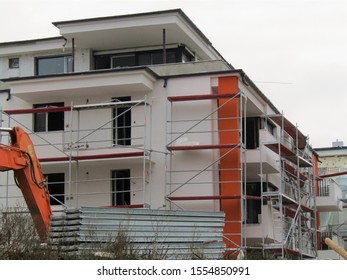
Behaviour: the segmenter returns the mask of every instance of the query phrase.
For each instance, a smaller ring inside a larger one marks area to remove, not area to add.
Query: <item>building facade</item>
[[[316,174],[317,156],[310,147],[307,137],[280,112],[243,71],[229,64],[195,25],[180,9],[149,13],[59,22],[53,23],[61,33],[59,37],[0,44],[0,79],[11,89],[0,93],[2,127],[20,126],[30,133],[49,184],[53,211],[69,207],[96,206],[225,212],[224,239],[230,255],[250,249],[275,257],[300,259],[316,258]],[[1,173],[0,202],[4,209],[24,203],[9,173]],[[8,143],[8,137],[2,133],[1,142]]]
[[[319,178],[320,176],[317,198],[317,205],[321,211],[318,215],[317,219],[319,227],[318,238],[319,236],[318,249],[318,254],[321,259],[342,259],[339,255],[326,246],[323,241],[325,237],[328,237],[341,247],[346,249],[347,217],[347,213],[344,206],[346,202],[347,182],[347,147],[342,145],[343,143],[334,142],[332,147],[316,148],[315,151],[319,156]]]

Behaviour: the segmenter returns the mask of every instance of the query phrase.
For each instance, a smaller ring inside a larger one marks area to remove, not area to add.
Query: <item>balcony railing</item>
[[[318,182],[318,196],[322,196],[326,197],[330,195],[330,186],[332,181],[329,177],[329,179],[325,179]]]
[[[327,178],[327,179],[320,180],[318,183],[318,191],[316,200],[317,210],[322,212],[331,211],[342,211],[342,202],[341,200],[342,196],[342,192],[340,188],[336,182],[332,179],[331,178]]]

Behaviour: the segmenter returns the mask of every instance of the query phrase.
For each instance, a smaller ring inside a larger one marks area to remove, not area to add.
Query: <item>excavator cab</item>
[[[15,127],[11,128],[0,128],[0,132],[8,132],[11,140],[9,145],[0,144],[0,171],[8,171],[13,170],[14,174],[14,179],[17,185],[20,189],[22,193],[34,222],[38,234],[41,240],[44,242],[48,241],[50,227],[50,223],[52,212],[50,202],[50,198],[47,184],[42,171],[40,163],[38,159],[32,142],[28,134],[21,127]]]

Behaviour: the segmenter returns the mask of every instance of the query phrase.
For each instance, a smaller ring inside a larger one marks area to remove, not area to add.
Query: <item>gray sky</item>
[[[58,36],[58,29],[50,23],[58,21],[118,15],[178,8],[182,9],[187,15],[210,40],[227,61],[237,68],[244,70],[276,107],[306,135],[308,135],[313,147],[328,147],[337,139],[347,144],[347,0],[205,0],[57,0],[0,0],[0,42],[33,39]]]

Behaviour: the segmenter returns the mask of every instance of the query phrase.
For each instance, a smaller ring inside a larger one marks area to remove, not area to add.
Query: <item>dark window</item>
[[[136,59],[135,54],[126,54],[122,55],[118,55],[111,57],[111,66],[112,68],[123,67],[127,67],[136,66]]]
[[[164,63],[163,58],[163,50],[150,50],[148,51],[142,51],[129,53],[117,54],[111,54],[95,55],[95,69],[107,69],[121,67],[129,67],[147,65],[160,64]],[[166,50],[166,63],[175,63],[191,61],[193,60],[193,54],[187,50],[184,46],[179,46],[181,47]]]
[[[50,201],[51,205],[60,205],[65,203],[65,187],[64,180],[65,182],[65,177],[64,173],[53,173],[49,174],[45,174],[46,179],[47,177],[48,184],[48,188],[51,196]]]
[[[111,67],[111,60],[109,55],[100,55],[95,57],[95,69],[110,69]]]
[[[129,168],[124,170],[116,170],[112,171],[112,204],[113,206],[118,205],[130,205],[130,172]]]
[[[9,68],[12,69],[19,68],[19,59],[18,57],[16,58],[10,58],[9,61]]]
[[[131,106],[127,104],[120,104],[120,105],[113,109],[113,144],[116,145],[131,145],[131,112],[130,108]],[[113,101],[117,102],[122,102],[131,101],[131,97],[127,96],[128,97],[121,97],[113,98]]]
[[[266,120],[265,126],[266,124],[266,129],[267,129],[269,133],[275,136],[276,131],[276,127],[273,123],[268,120]]]
[[[151,64],[162,64],[163,62],[163,53],[161,52],[156,52],[158,53],[153,53],[152,55],[152,59]]]
[[[51,57],[37,58],[36,61],[36,74],[40,76],[41,75],[50,75],[66,73],[72,72],[72,56],[58,56],[56,57]]]
[[[180,61],[177,61],[176,57],[177,57],[176,53],[172,51],[168,51],[166,55],[166,63],[172,63],[181,62],[185,62],[187,61],[183,61],[182,57],[180,57]]]
[[[146,52],[140,53],[137,55],[138,59],[138,65],[146,65],[163,64],[163,52],[161,51],[155,51],[151,52]],[[175,50],[167,50],[166,53],[166,63],[172,63],[181,62],[177,60],[177,51]]]
[[[246,140],[246,148],[249,149],[255,149],[259,147],[259,136],[260,122],[260,118],[258,117],[248,117],[250,118],[246,118],[246,120],[244,123],[246,127],[242,129],[243,135],[243,142],[244,144]],[[245,136],[246,133],[246,138]]]
[[[247,196],[251,197],[253,197],[246,200],[247,221],[245,221],[249,224],[253,224],[260,223],[261,207],[261,184],[260,182],[256,182],[254,183],[246,183],[246,192]],[[265,193],[266,189],[266,185],[264,184],[263,184],[263,190]],[[263,204],[267,204],[267,203],[264,199]]]
[[[152,64],[151,59],[151,53],[147,52],[146,54],[145,52],[138,55],[138,64],[139,66],[146,65],[150,65]]]
[[[40,112],[34,114],[34,131],[36,132],[57,131],[64,130],[64,112]],[[36,108],[45,108],[60,107],[64,106],[64,102],[56,102],[58,103],[54,103],[34,104],[33,107]]]

